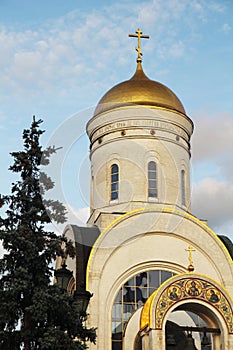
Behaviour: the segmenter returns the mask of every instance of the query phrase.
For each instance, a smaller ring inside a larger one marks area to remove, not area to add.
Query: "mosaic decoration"
[[[226,298],[220,290],[214,285],[207,281],[203,280],[199,278],[184,278],[174,282],[165,289],[159,298],[157,302],[156,311],[156,329],[162,329],[163,320],[165,316],[168,311],[173,305],[181,300],[191,299],[195,299],[200,300],[207,302],[217,309],[221,314],[225,320],[228,327],[229,333],[233,333],[233,312],[229,303]]]

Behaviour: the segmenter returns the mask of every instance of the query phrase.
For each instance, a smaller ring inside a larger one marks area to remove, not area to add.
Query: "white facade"
[[[90,120],[87,127],[87,131],[92,143],[91,155],[92,181],[91,189],[92,193],[91,208],[92,214],[89,222],[93,223],[100,212],[127,212],[142,207],[154,206],[161,203],[188,210],[190,206],[190,146],[189,142],[193,127],[191,120],[182,114],[172,112],[167,110],[155,108],[144,108],[140,106],[131,106],[125,109],[118,109],[105,113]],[[148,172],[147,168],[150,161],[156,162],[157,168],[157,198],[148,198]],[[117,164],[119,168],[119,198],[111,201],[111,177],[110,170],[112,164]],[[185,175],[185,203],[182,202],[181,177],[182,169]]]
[[[161,350],[170,349],[168,342],[166,346],[166,325],[197,327],[197,321],[208,328],[217,329],[218,333],[208,333],[212,349],[233,350],[233,304],[232,300],[233,288],[233,270],[232,259],[227,248],[215,233],[203,222],[191,215],[190,196],[190,140],[193,130],[193,124],[182,108],[173,107],[174,100],[163,97],[163,86],[158,102],[148,98],[149,94],[145,89],[148,78],[141,75],[144,85],[142,92],[145,103],[135,104],[131,98],[128,105],[110,100],[110,106],[97,109],[98,111],[88,123],[87,130],[91,144],[91,213],[88,223],[89,227],[97,225],[101,232],[90,251],[88,263],[86,267],[86,288],[93,293],[89,308],[89,324],[98,328],[97,346],[90,344],[90,349],[107,350],[123,349],[128,350]],[[201,334],[193,331],[196,349],[201,349]],[[189,246],[194,249],[193,254],[194,271],[187,271],[187,266],[192,264]],[[115,96],[120,96],[124,91],[120,85],[114,90]],[[132,96],[142,83],[134,78],[135,85]],[[175,300],[172,294],[172,288],[180,293]],[[196,291],[192,296],[191,285],[196,286]],[[184,339],[179,341],[181,345],[187,334],[180,332]],[[176,339],[178,349],[183,349]]]
[[[185,212],[168,207],[161,209],[138,209],[115,220],[109,228],[103,231],[92,251],[87,272],[88,280],[88,288],[94,295],[90,305],[90,324],[98,324],[98,349],[111,349],[111,318],[114,301],[122,285],[135,275],[150,270],[163,270],[172,272],[179,275],[187,273],[188,257],[186,249],[191,243],[194,248],[195,273],[206,276],[222,286],[222,291],[226,289],[231,296],[233,292],[233,273],[232,264],[229,254],[223,244],[211,230],[203,223]],[[140,328],[138,324],[138,329],[134,329],[132,336],[134,342]],[[144,349],[163,349],[162,345],[158,347],[150,347]],[[225,342],[221,349],[230,349]],[[218,329],[222,325],[213,323]],[[124,349],[128,349],[125,345]]]

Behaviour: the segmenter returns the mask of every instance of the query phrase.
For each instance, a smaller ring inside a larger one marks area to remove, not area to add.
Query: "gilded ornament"
[[[141,30],[138,28],[135,33],[137,34],[129,34],[129,37],[137,37],[138,39],[138,47],[137,45],[136,50],[138,53],[137,62],[142,62],[142,56],[143,54],[141,50],[141,43],[140,39],[142,38],[149,39],[149,36],[147,35],[141,35],[143,34]]]

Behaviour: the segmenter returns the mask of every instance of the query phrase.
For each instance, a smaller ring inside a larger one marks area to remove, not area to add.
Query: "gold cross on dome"
[[[141,62],[142,60],[141,56],[143,55],[143,54],[141,50],[141,41],[140,39],[142,38],[149,39],[149,36],[147,35],[142,35],[142,31],[138,28],[135,33],[137,34],[129,34],[129,37],[137,37],[138,39],[138,47],[137,45],[136,50],[138,53],[137,62]]]
[[[188,271],[190,271],[190,272],[194,270],[193,259],[193,255],[191,254],[195,251],[197,251],[191,246],[193,245],[189,245],[187,249],[184,249],[189,252],[189,262]]]

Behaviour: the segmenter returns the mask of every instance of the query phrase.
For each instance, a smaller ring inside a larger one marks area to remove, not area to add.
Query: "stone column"
[[[166,350],[165,332],[166,331],[160,330],[156,330],[152,329],[149,334],[149,349],[152,350]]]
[[[146,333],[142,336],[142,350],[150,350],[149,343],[149,335],[150,334]]]
[[[223,350],[229,350],[233,349],[233,334],[229,334],[228,337],[228,347],[227,345],[226,349]]]

